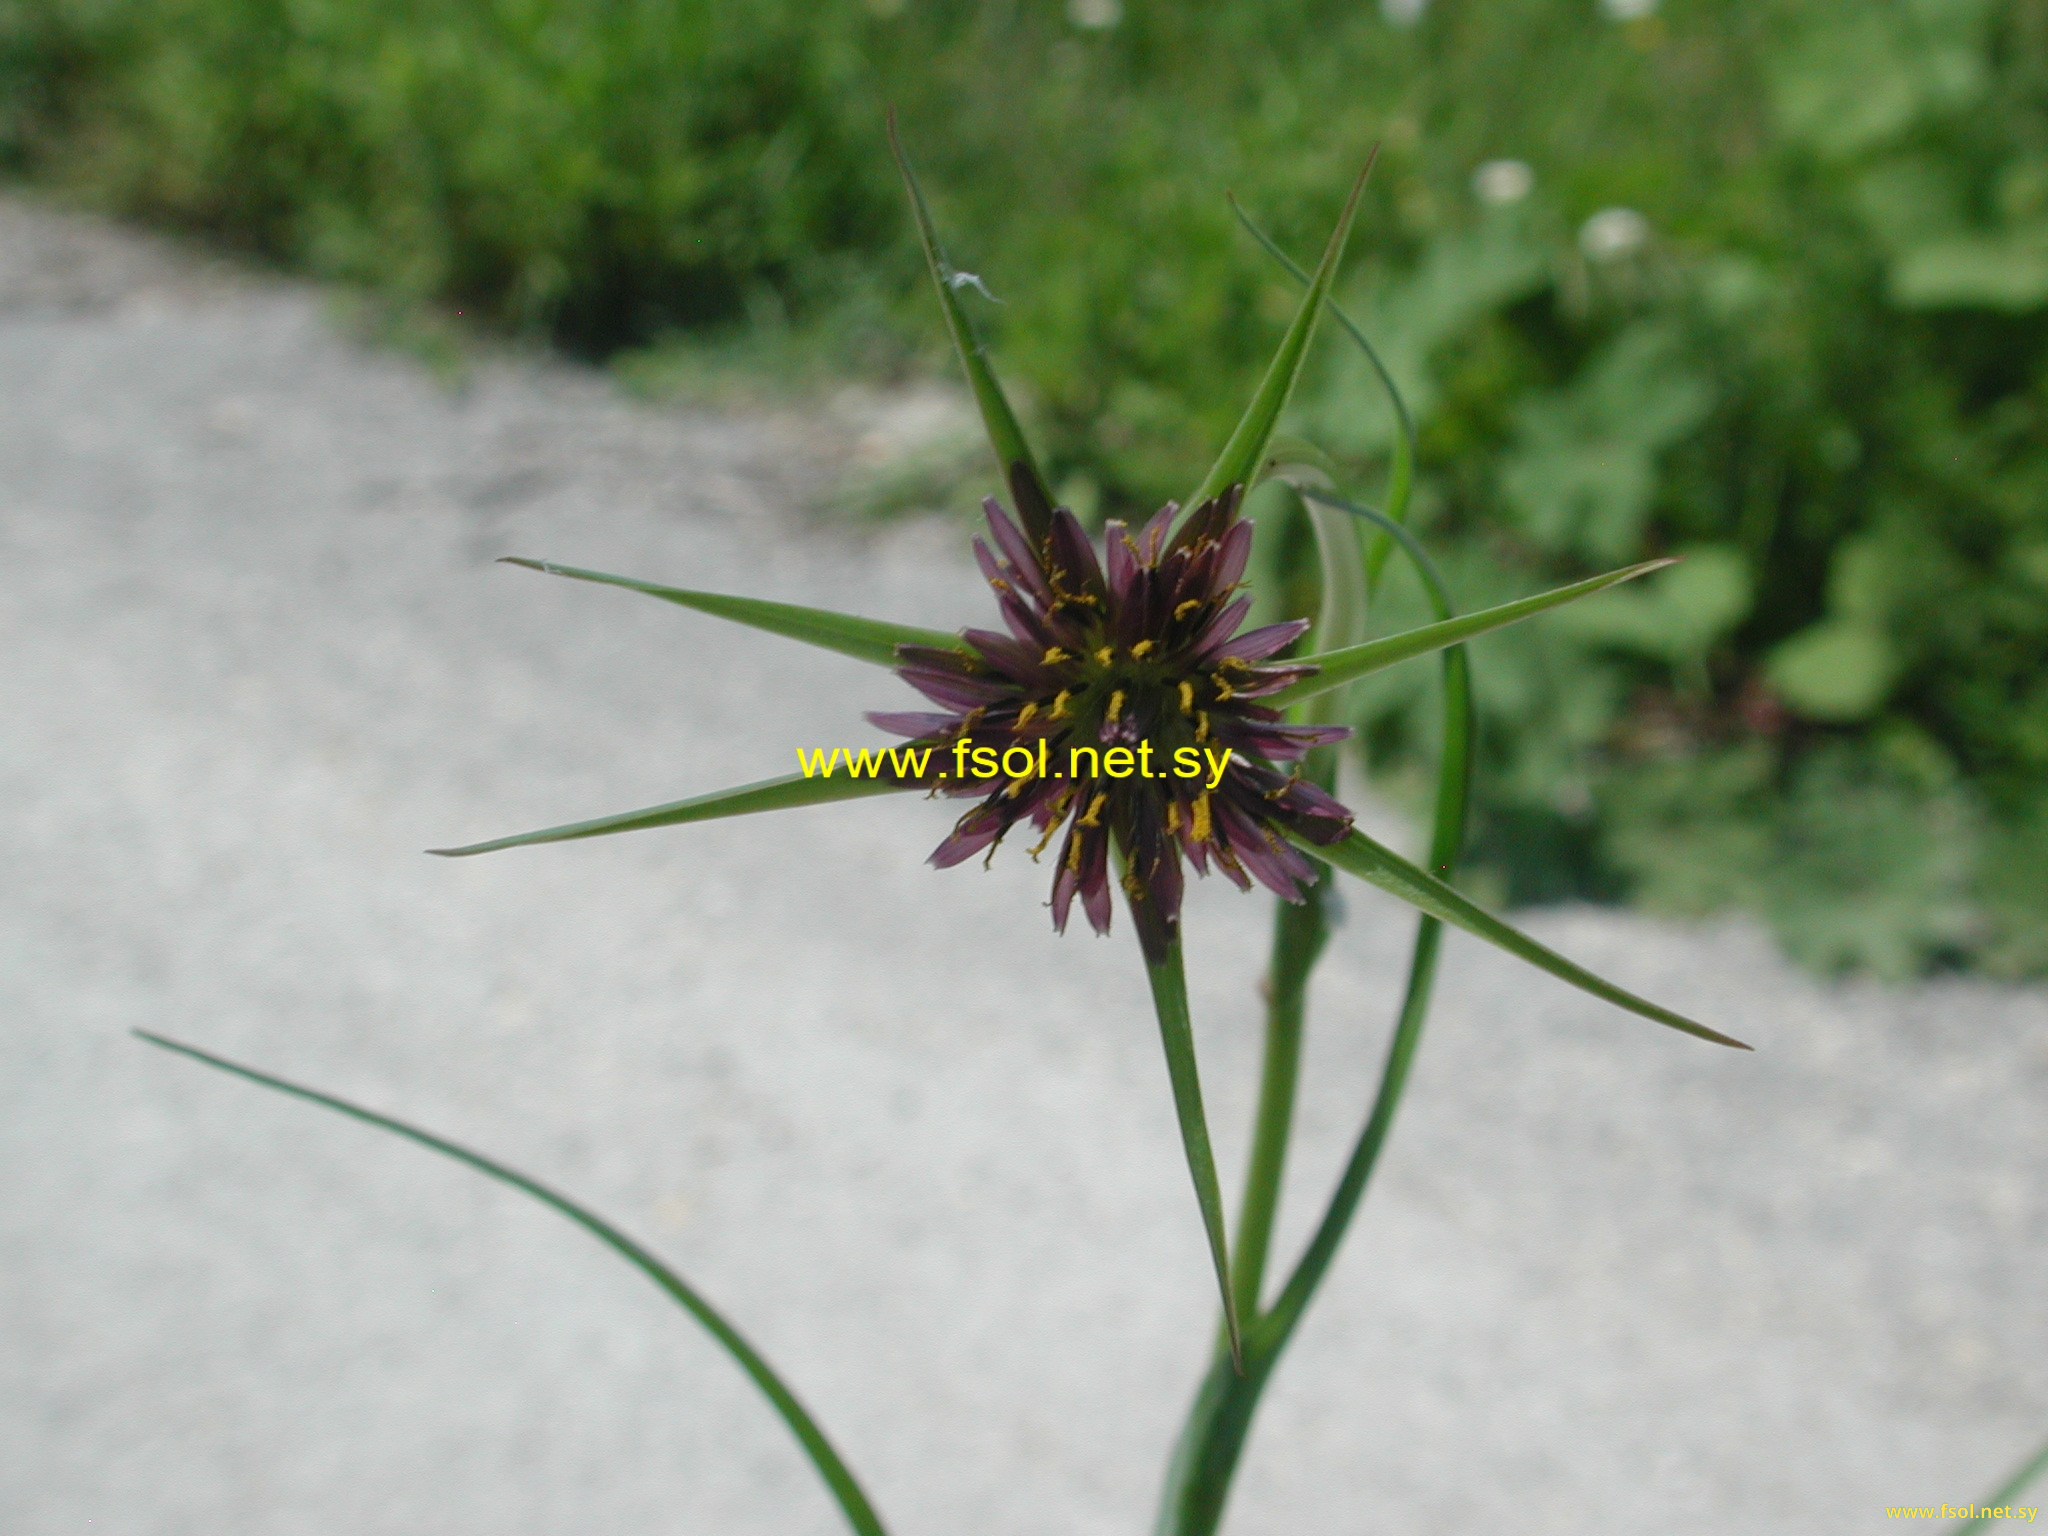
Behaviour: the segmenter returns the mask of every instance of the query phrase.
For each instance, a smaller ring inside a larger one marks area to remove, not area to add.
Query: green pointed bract
[[[1321,308],[1333,283],[1371,164],[1370,160],[1349,194],[1318,267],[1278,349],[1248,407],[1203,481],[1183,505],[1196,509],[1234,485],[1250,486],[1265,455],[1266,447],[1303,366]]]
[[[1413,419],[1400,392],[1370,339],[1331,296],[1324,303],[1331,316],[1365,354],[1396,416],[1397,427],[1385,500],[1385,517],[1397,526],[1404,524],[1413,487],[1416,452],[1416,436]],[[1301,284],[1310,284],[1311,276],[1254,223],[1234,197],[1226,195],[1235,215],[1253,238]],[[1393,543],[1382,539],[1368,551],[1366,572],[1369,591],[1375,587]],[[1331,474],[1332,489],[1339,481],[1324,458],[1318,466]]]
[[[885,667],[897,666],[896,647],[905,644],[964,650],[964,644],[956,634],[772,601],[670,587],[609,574],[520,557],[504,557],[498,561],[575,580],[605,584],[645,594],[688,608]]]
[[[1394,895],[1423,912],[1481,938],[1588,993],[1651,1020],[1715,1043],[1746,1050],[1749,1046],[1629,992],[1589,972],[1484,911],[1455,890],[1355,829],[1347,840],[1329,846],[1300,843],[1305,851]]]
[[[1222,1194],[1207,1126],[1192,1035],[1181,944],[1175,936],[1162,960],[1146,967],[1159,1023],[1181,1136],[1217,1278],[1231,1357],[1242,1368],[1242,1329],[1231,1281]]]
[[[463,857],[523,846],[566,841],[868,797],[922,787],[876,778],[854,778],[841,774],[793,775],[758,782],[671,803],[464,846],[425,850],[442,857]]]
[[[595,1213],[536,1180],[472,1150],[403,1121],[147,1031],[132,1031],[145,1042],[288,1096],[298,1098],[391,1133],[461,1163],[541,1203],[585,1229],[642,1272],[711,1334],[753,1381],[801,1444],[857,1536],[886,1536],[886,1530],[858,1482],[810,1414],[770,1365],[709,1301],[654,1254]]]
[[[972,281],[972,274],[961,273],[946,259],[925,199],[900,140],[892,110],[887,121],[889,143],[906,186],[922,246],[952,340],[967,377],[989,439],[1021,523],[1034,548],[1042,550],[1050,532],[1053,500],[1016,416],[987,362],[985,350],[960,303],[959,288]]]
[[[1368,673],[1505,626],[1676,563],[1670,557],[1645,562],[1521,600],[1336,651],[1302,657],[1298,664],[1318,666],[1319,672],[1271,695],[1265,702],[1278,706],[1291,705],[1344,685]],[[1312,500],[1321,500],[1310,487],[1302,493]]]

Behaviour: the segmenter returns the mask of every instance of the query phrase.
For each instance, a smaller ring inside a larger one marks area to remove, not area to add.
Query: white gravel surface
[[[1043,871],[1007,852],[991,873],[925,867],[949,813],[915,800],[864,803],[447,863],[418,850],[656,802],[786,770],[793,747],[872,740],[857,712],[908,701],[888,675],[633,596],[490,564],[506,552],[945,625],[985,617],[959,525],[905,524],[856,542],[794,512],[818,471],[807,423],[646,408],[570,367],[503,359],[451,394],[410,361],[347,341],[309,288],[210,267],[132,234],[0,201],[0,1300],[0,1530],[12,1536],[806,1536],[842,1528],[787,1436],[720,1353],[641,1279],[556,1217],[409,1146],[146,1048],[126,1033],[144,1025],[417,1118],[583,1195],[669,1255],[766,1347],[841,1442],[900,1536],[1140,1533],[1210,1327],[1210,1282],[1132,942],[1047,931]],[[1757,1043],[1746,1056],[1655,1029],[1460,938],[1382,1180],[1266,1408],[1233,1509],[1232,1534],[1877,1532],[1888,1506],[1971,1499],[2048,1434],[2048,992],[1951,980],[1899,991],[1821,984],[1785,966],[1756,931],[1567,909],[1525,915],[1532,931],[1599,970]],[[1361,890],[1320,978],[1289,1232],[1298,1237],[1368,1099],[1411,922]],[[1192,902],[1200,1040],[1227,1167],[1242,1158],[1264,901],[1210,887]]]

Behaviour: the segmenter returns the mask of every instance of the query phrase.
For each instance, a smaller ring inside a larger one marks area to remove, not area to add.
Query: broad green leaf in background
[[[1501,470],[1501,488],[1522,529],[1542,548],[1606,563],[1622,559],[1638,549],[1656,485],[1658,456],[1690,434],[1706,417],[1715,398],[1709,384],[1686,367],[1677,333],[1661,323],[1642,321],[1609,343],[1567,389],[1530,399],[1516,410],[1517,444]]]
[[[885,1529],[858,1482],[816,1422],[771,1366],[707,1299],[653,1253],[580,1204],[510,1167],[403,1121],[146,1031],[132,1031],[145,1042],[291,1097],[298,1098],[391,1133],[461,1163],[543,1204],[586,1230],[642,1272],[683,1309],[690,1313],[746,1372],[788,1426],[820,1474],[856,1536],[886,1536]]]
[[[1868,230],[1894,255],[1960,231],[1967,225],[1966,199],[1969,190],[1949,158],[1918,149],[1881,156],[1855,174],[1848,184],[1849,202]]]
[[[1916,246],[1894,258],[1888,277],[1888,292],[1894,304],[1906,309],[1977,307],[2018,314],[2048,306],[2048,223],[2008,234],[1985,234],[1961,236]]]
[[[1870,624],[1851,618],[1826,618],[1799,632],[1771,652],[1764,673],[1781,697],[1796,711],[1813,719],[1845,723],[1870,717],[1885,703],[1897,671],[1896,659],[1886,634]]]
[[[1769,55],[1772,102],[1780,130],[1829,159],[1846,159],[1900,135],[1920,121],[1966,111],[1982,98],[1987,82],[1985,41],[1996,11],[1995,0],[1890,0],[1881,4],[1815,5],[1794,10],[1794,24]]]
[[[764,600],[669,587],[583,569],[519,557],[504,557],[501,562],[581,581],[613,585],[893,669],[896,664],[895,648],[904,644],[963,650],[963,643],[956,634]]]
[[[1867,531],[1838,545],[1828,573],[1828,615],[1780,644],[1766,660],[1765,675],[1790,706],[1813,719],[1842,722],[1865,719],[1882,707],[1899,673],[1901,660],[1889,632],[1890,609],[1923,578],[1916,550],[1895,532],[1896,524]]]
[[[443,857],[462,857],[522,846],[536,845],[854,799],[898,792],[911,787],[883,779],[848,777],[843,770],[835,776],[806,777],[801,774],[772,779],[643,809],[464,846],[426,850]]]

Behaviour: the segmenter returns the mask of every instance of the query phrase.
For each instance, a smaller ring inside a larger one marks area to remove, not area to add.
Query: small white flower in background
[[[1069,0],[1068,13],[1070,21],[1077,27],[1093,30],[1115,27],[1122,19],[1122,0]]]
[[[1427,7],[1428,0],[1380,0],[1380,8],[1383,18],[1393,24],[1403,26],[1411,25],[1418,21]]]
[[[1649,16],[1657,9],[1658,0],[1601,0],[1601,7],[1610,18],[1622,21],[1636,20]]]
[[[1641,213],[1627,207],[1610,207],[1598,211],[1588,218],[1580,230],[1579,243],[1583,253],[1593,261],[1609,261],[1633,254],[1647,242],[1651,232],[1649,223]]]
[[[1516,159],[1495,159],[1483,163],[1473,172],[1472,185],[1474,193],[1481,202],[1493,205],[1515,204],[1528,196],[1534,185],[1534,172],[1527,163]]]

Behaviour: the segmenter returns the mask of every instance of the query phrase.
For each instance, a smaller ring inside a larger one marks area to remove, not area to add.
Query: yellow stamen
[[[1166,825],[1166,831],[1170,834],[1175,834],[1180,830],[1181,822],[1180,806],[1178,801],[1169,801],[1167,806]]]
[[[1194,713],[1194,690],[1192,682],[1183,679],[1178,685],[1181,704],[1181,712],[1185,715],[1190,715]]]
[[[1062,690],[1057,694],[1048,718],[1055,720],[1066,718],[1069,712],[1067,707],[1071,696],[1070,691]]]
[[[1141,659],[1152,651],[1156,647],[1152,639],[1142,639],[1132,646],[1132,655],[1134,659]]]
[[[1085,813],[1078,820],[1077,825],[1093,828],[1100,826],[1099,817],[1108,797],[1104,791],[1095,795]]]
[[[1070,659],[1068,654],[1059,647],[1055,646],[1047,649],[1041,660],[1042,665],[1054,665],[1062,663]]]
[[[1188,613],[1201,607],[1203,599],[1190,599],[1183,602],[1176,607],[1173,614],[1174,619],[1178,620],[1184,618]]]
[[[970,733],[979,726],[987,711],[987,705],[974,707],[963,718],[961,729],[963,734]]]
[[[1135,869],[1126,869],[1122,877],[1122,885],[1131,901],[1143,900],[1146,893],[1142,880]]]
[[[1061,820],[1056,814],[1038,842],[1027,852],[1035,863],[1061,827]]]
[[[1114,659],[1114,647],[1104,646],[1095,653],[1095,659],[1100,665],[1108,666]]]
[[[1076,837],[1070,840],[1067,866],[1070,871],[1078,872],[1081,868],[1082,852],[1082,841]]]
[[[1206,791],[1194,799],[1192,806],[1192,816],[1191,835],[1197,843],[1211,840],[1213,828],[1210,807],[1210,795]]]
[[[1197,712],[1196,717],[1197,722],[1196,739],[1197,743],[1206,743],[1209,739],[1209,718],[1206,712]]]
[[[1112,693],[1107,709],[1107,718],[1113,721],[1119,718],[1122,712],[1125,696],[1124,690],[1117,690]]]
[[[1211,674],[1211,681],[1216,691],[1216,695],[1219,702],[1228,700],[1234,696],[1234,691],[1229,683],[1223,677]]]
[[[1039,706],[1036,702],[1027,702],[1020,711],[1016,723],[1016,728],[1021,728],[1027,725],[1038,714]]]

